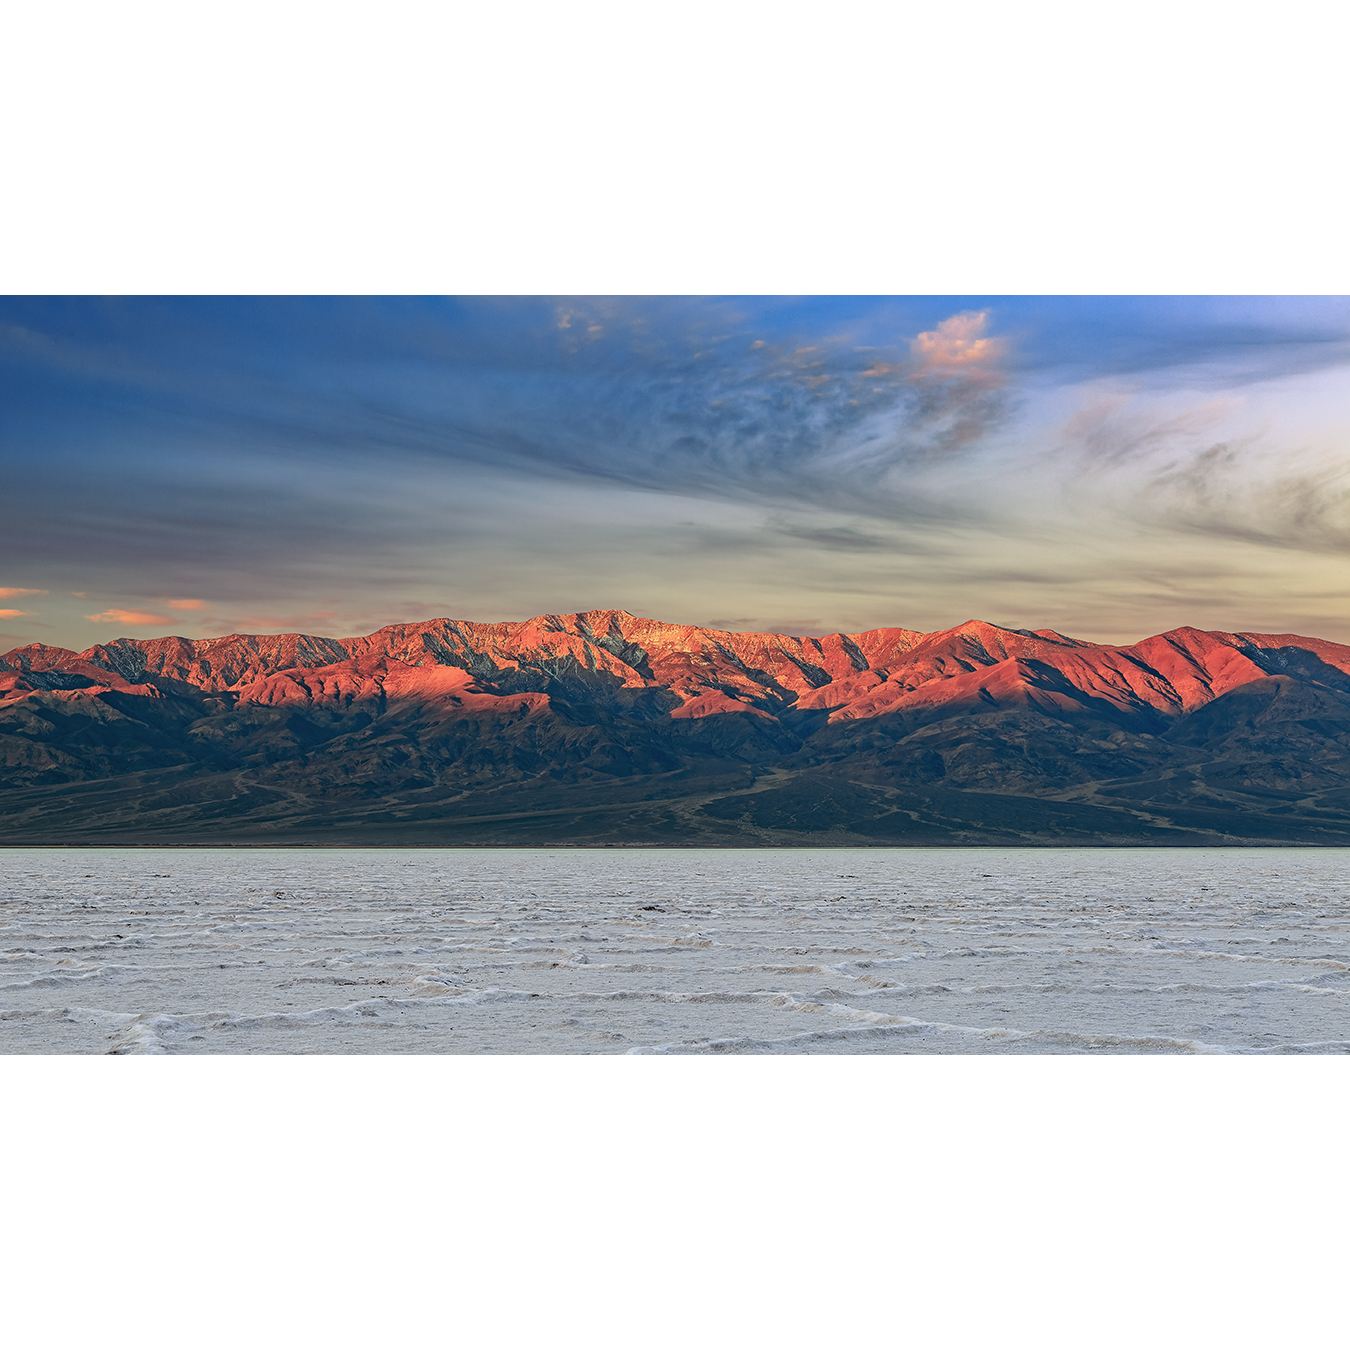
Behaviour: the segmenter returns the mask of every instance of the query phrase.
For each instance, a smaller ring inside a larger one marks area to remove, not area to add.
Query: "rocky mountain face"
[[[936,634],[891,628],[814,639],[677,626],[605,609],[494,625],[440,619],[342,640],[297,634],[113,641],[79,653],[34,643],[0,657],[0,842],[544,844],[1350,843],[1350,647],[1300,636],[1177,630],[1123,647],[972,621]]]

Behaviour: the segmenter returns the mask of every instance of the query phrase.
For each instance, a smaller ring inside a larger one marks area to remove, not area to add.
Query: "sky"
[[[1096,641],[1127,642],[1180,625],[1350,639],[1350,300],[1312,297],[809,297],[690,298],[11,298],[0,301],[0,652],[31,641],[80,649],[119,637],[294,631],[343,636],[437,616],[490,621],[611,607],[672,622],[809,635],[891,626],[933,631],[976,617],[1011,628],[1049,628]]]

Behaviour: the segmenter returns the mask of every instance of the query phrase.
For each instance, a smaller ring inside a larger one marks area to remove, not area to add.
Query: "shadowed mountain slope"
[[[813,639],[678,626],[606,609],[491,625],[440,619],[343,640],[299,634],[119,640],[78,653],[34,643],[0,657],[0,842],[655,843],[1350,843],[1350,647],[1306,637],[1178,629],[1125,647],[1084,642],[1047,630],[1010,630],[974,620],[931,635],[896,627]]]

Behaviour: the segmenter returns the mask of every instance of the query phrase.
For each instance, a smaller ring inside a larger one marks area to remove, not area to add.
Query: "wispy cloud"
[[[848,526],[817,526],[787,522],[774,522],[772,526],[776,533],[790,539],[832,550],[855,552],[889,552],[895,548],[896,540]]]
[[[1054,457],[1067,498],[1095,514],[1104,510],[1171,531],[1316,554],[1344,554],[1350,547],[1350,448],[1345,429],[1304,423],[1272,412],[1269,387],[1260,399],[1248,399],[1231,392],[1218,397],[1198,391],[1161,397],[1142,390],[1115,390],[1094,394],[1063,424],[1061,448]],[[1295,407],[1313,405],[1330,390],[1338,402],[1340,379],[1302,380],[1283,397]]]
[[[172,599],[166,601],[167,607],[177,611],[205,611],[211,608],[206,601],[199,599]]]
[[[15,609],[0,609],[0,618],[7,618],[26,617],[30,616],[32,612]]]
[[[1343,555],[1350,549],[1350,462],[1308,456],[1302,464],[1292,463],[1285,472],[1273,473],[1245,445],[1217,443],[1148,483],[1144,499],[1154,506],[1157,515],[1180,529],[1299,551]]]
[[[46,595],[49,591],[36,589],[5,587],[0,587],[0,598],[13,598],[34,595]]]
[[[1009,410],[1001,367],[1009,342],[990,335],[990,311],[962,311],[909,338],[895,334],[889,346],[857,344],[847,331],[800,340],[753,337],[742,315],[720,314],[722,333],[699,322],[655,334],[614,301],[602,309],[571,306],[564,313],[570,328],[602,329],[608,340],[574,352],[573,367],[550,381],[529,403],[511,402],[508,422],[500,422],[501,402],[486,406],[469,394],[459,402],[459,425],[440,428],[443,454],[647,489],[774,504],[809,501],[889,517],[933,510],[920,480],[927,467],[948,461],[999,425]],[[430,450],[437,437],[433,420],[399,428]]]

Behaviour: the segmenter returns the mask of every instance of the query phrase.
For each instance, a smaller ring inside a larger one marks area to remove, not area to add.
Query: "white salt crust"
[[[0,851],[0,1052],[55,1054],[1223,1054],[1345,1053],[1350,1050],[1350,850],[910,850],[354,850],[22,849]]]

